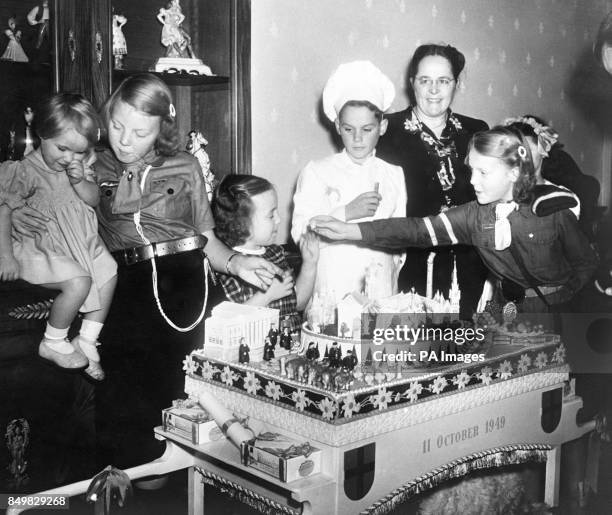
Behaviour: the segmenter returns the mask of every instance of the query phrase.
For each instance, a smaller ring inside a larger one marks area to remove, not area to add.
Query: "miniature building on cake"
[[[278,324],[279,316],[279,310],[270,308],[246,305],[225,301],[212,309],[211,317],[205,320],[205,340],[203,350],[205,356],[226,361],[238,361],[240,342],[243,337],[250,348],[250,361],[256,362],[262,360],[266,337],[271,323]]]

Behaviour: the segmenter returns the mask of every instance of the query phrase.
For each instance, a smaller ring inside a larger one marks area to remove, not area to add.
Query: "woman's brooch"
[[[416,121],[414,121],[410,118],[406,118],[404,125],[405,130],[412,133],[416,133],[422,130],[422,128],[420,122]]]

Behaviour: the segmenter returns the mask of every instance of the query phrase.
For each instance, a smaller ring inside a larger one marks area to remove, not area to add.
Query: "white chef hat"
[[[355,61],[341,64],[329,78],[323,90],[323,108],[327,117],[334,122],[343,106],[349,101],[368,101],[384,112],[389,108],[395,96],[395,89],[391,80],[369,61]]]

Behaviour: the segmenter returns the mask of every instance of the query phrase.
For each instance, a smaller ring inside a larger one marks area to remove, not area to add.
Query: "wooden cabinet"
[[[190,130],[195,129],[201,131],[210,143],[206,149],[210,157],[213,171],[219,177],[232,172],[251,173],[250,96],[250,0],[181,0],[180,4],[186,19],[182,25],[191,37],[195,55],[211,68],[215,76],[195,76],[184,74],[159,74],[171,87],[175,101],[180,134],[185,145]],[[164,56],[165,50],[161,43],[161,25],[156,18],[160,8],[167,4],[162,0],[114,0],[113,5],[115,14],[123,14],[128,20],[123,29],[127,44],[128,53],[124,60],[124,70],[112,72],[114,85],[131,73],[152,70],[157,59]]]
[[[111,0],[55,0],[53,16],[55,20],[54,45],[56,58],[55,75],[55,85],[57,91],[74,91],[82,94],[98,108],[110,94],[112,52],[110,26]]]
[[[24,119],[24,111],[26,107],[34,107],[40,98],[53,91],[53,77],[52,54],[49,50],[50,37],[45,38],[45,43],[41,49],[36,48],[38,33],[37,28],[30,25],[27,20],[28,14],[40,1],[2,0],[0,4],[0,56],[3,56],[9,44],[9,39],[5,31],[9,29],[8,20],[13,16],[15,20],[15,32],[20,34],[20,44],[27,56],[29,62],[15,62],[8,60],[0,60],[0,162],[12,156],[19,157],[23,154],[26,135],[26,123]],[[19,148],[16,153],[10,149],[10,132],[14,132],[15,143]]]

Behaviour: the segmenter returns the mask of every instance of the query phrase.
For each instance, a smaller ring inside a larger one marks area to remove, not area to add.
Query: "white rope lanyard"
[[[206,257],[204,257],[204,280],[205,292],[204,301],[201,312],[196,320],[190,325],[186,327],[177,326],[166,314],[161,304],[158,291],[158,277],[156,265],[155,256],[151,257],[152,272],[153,292],[159,312],[168,324],[174,329],[180,332],[187,332],[193,329],[202,321],[206,309],[208,293],[208,267],[210,266]],[[133,216],[134,223],[137,231],[143,241],[147,246],[152,244],[144,234],[143,229],[140,223],[140,209]],[[140,183],[141,192],[143,192],[146,178],[151,168],[149,164],[144,171]]]

